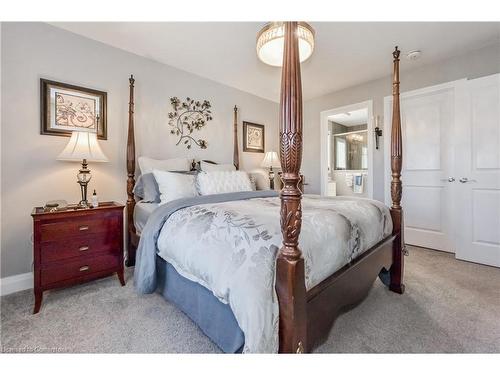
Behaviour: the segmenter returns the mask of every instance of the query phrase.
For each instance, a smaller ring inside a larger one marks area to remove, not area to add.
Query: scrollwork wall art
[[[41,95],[41,134],[48,135],[71,136],[72,131],[81,131],[97,133],[99,139],[107,139],[107,120],[106,122],[107,93],[100,91],[83,87],[76,86],[64,83],[41,79],[40,81]]]
[[[178,137],[179,137],[176,145],[183,144],[190,150],[194,144],[202,149],[207,149],[207,142],[203,139],[195,139],[193,134],[195,130],[200,131],[207,123],[213,119],[211,109],[210,111],[211,105],[209,101],[205,100],[202,102],[194,100],[188,97],[185,101],[181,102],[177,97],[173,97],[170,99],[173,111],[168,114],[169,120],[169,124],[172,128],[170,133]]]

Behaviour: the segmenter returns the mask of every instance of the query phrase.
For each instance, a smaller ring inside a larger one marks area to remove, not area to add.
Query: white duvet
[[[237,321],[245,336],[244,353],[278,352],[278,331],[279,313],[275,285],[275,261],[282,239],[279,220],[280,198],[257,198],[247,200],[197,205],[178,210],[167,219],[160,233],[157,244],[159,256],[172,264],[181,275],[206,287],[221,301],[230,305]],[[305,195],[302,200],[303,218],[300,245],[305,261],[306,288],[310,289],[390,234],[393,230],[389,209],[380,202],[366,199],[341,197],[327,198]]]

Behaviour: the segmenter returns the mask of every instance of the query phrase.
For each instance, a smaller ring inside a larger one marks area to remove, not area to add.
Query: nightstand
[[[35,207],[32,213],[34,229],[34,288],[35,300],[34,315],[40,310],[44,291],[83,283],[95,279],[108,276],[116,272],[122,286],[125,285],[124,276],[123,251],[123,212],[124,206],[115,202],[102,202],[97,208],[83,209],[76,209],[76,206],[70,206],[66,209],[53,212],[45,212],[43,207]]]

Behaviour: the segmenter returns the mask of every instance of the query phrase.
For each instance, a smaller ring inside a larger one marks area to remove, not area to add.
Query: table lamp
[[[92,177],[90,171],[87,167],[88,166],[87,162],[107,162],[108,160],[98,144],[96,133],[77,131],[73,131],[70,139],[67,145],[58,157],[57,160],[70,161],[77,161],[82,163],[82,167],[77,175],[77,182],[80,186],[82,199],[78,204],[79,208],[88,208],[89,206],[87,199],[87,186]]]
[[[265,156],[261,164],[261,167],[265,168],[269,168],[269,172],[270,188],[272,190],[274,190],[274,183],[275,175],[273,169],[274,168],[280,168],[281,166],[280,160],[276,152],[272,151],[268,151],[270,152],[266,152]]]

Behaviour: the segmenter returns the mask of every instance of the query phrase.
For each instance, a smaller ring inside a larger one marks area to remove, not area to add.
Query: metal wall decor
[[[213,119],[211,111],[211,104],[207,99],[202,102],[189,98],[182,102],[176,97],[172,97],[170,100],[173,110],[173,112],[168,113],[169,120],[169,124],[172,128],[170,133],[179,137],[176,145],[182,144],[186,145],[187,149],[191,149],[193,144],[203,149],[207,149],[207,142],[202,139],[195,139],[193,133],[195,130],[200,131],[207,123],[207,122]]]

